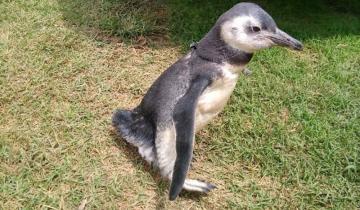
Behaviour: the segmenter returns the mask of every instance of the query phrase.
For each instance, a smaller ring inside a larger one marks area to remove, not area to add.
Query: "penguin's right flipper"
[[[176,154],[177,154],[173,172],[169,195],[169,200],[174,200],[178,195],[181,191],[184,185],[188,169],[191,161],[193,149],[193,142],[195,134],[195,111],[197,103],[199,97],[205,89],[211,82],[209,78],[199,76],[192,81],[191,85],[188,91],[178,102],[175,107],[174,115],[174,119],[176,131]]]

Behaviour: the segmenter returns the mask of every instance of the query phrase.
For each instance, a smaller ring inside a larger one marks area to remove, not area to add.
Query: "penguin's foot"
[[[207,193],[216,188],[216,186],[212,184],[205,182],[200,181],[191,179],[186,179],[184,184],[183,187],[185,190],[189,191],[193,191]]]
[[[243,74],[246,76],[250,76],[252,73],[252,71],[250,69],[246,68],[243,70]]]

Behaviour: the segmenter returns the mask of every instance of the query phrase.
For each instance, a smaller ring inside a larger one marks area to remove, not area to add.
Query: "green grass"
[[[257,53],[249,66],[253,72],[252,76],[241,78],[224,112],[210,125],[198,135],[191,177],[205,179],[217,185],[218,189],[203,197],[186,193],[174,202],[167,201],[167,184],[139,158],[135,150],[130,148],[114,135],[110,124],[111,112],[118,107],[133,108],[157,76],[182,55],[192,41],[200,39],[221,13],[238,1],[206,1],[173,0],[166,2],[157,1],[99,0],[27,0],[4,0],[0,5],[0,209],[75,209],[84,201],[87,209],[162,209],[226,209],[355,209],[360,207],[360,5],[357,0],[340,0],[335,2],[324,0],[301,1],[269,0],[258,1],[274,18],[281,28],[306,44],[303,53],[276,48]]]

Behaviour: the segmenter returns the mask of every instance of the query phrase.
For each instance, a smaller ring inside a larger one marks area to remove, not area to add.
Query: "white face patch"
[[[254,18],[250,16],[239,16],[235,18],[224,23],[221,28],[221,36],[224,41],[233,48],[241,50],[250,53],[254,52],[261,49],[271,47],[274,43],[263,35],[267,34],[261,31],[257,33],[252,34],[248,32],[248,27],[256,27],[261,28],[260,23]]]

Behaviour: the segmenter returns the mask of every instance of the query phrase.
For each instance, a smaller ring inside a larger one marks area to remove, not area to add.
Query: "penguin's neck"
[[[206,35],[198,44],[196,48],[197,54],[202,58],[209,61],[219,63],[229,63],[233,65],[246,65],[251,59],[253,55],[252,53],[248,53],[234,48],[228,45],[221,39],[220,29],[216,26],[210,30]]]

